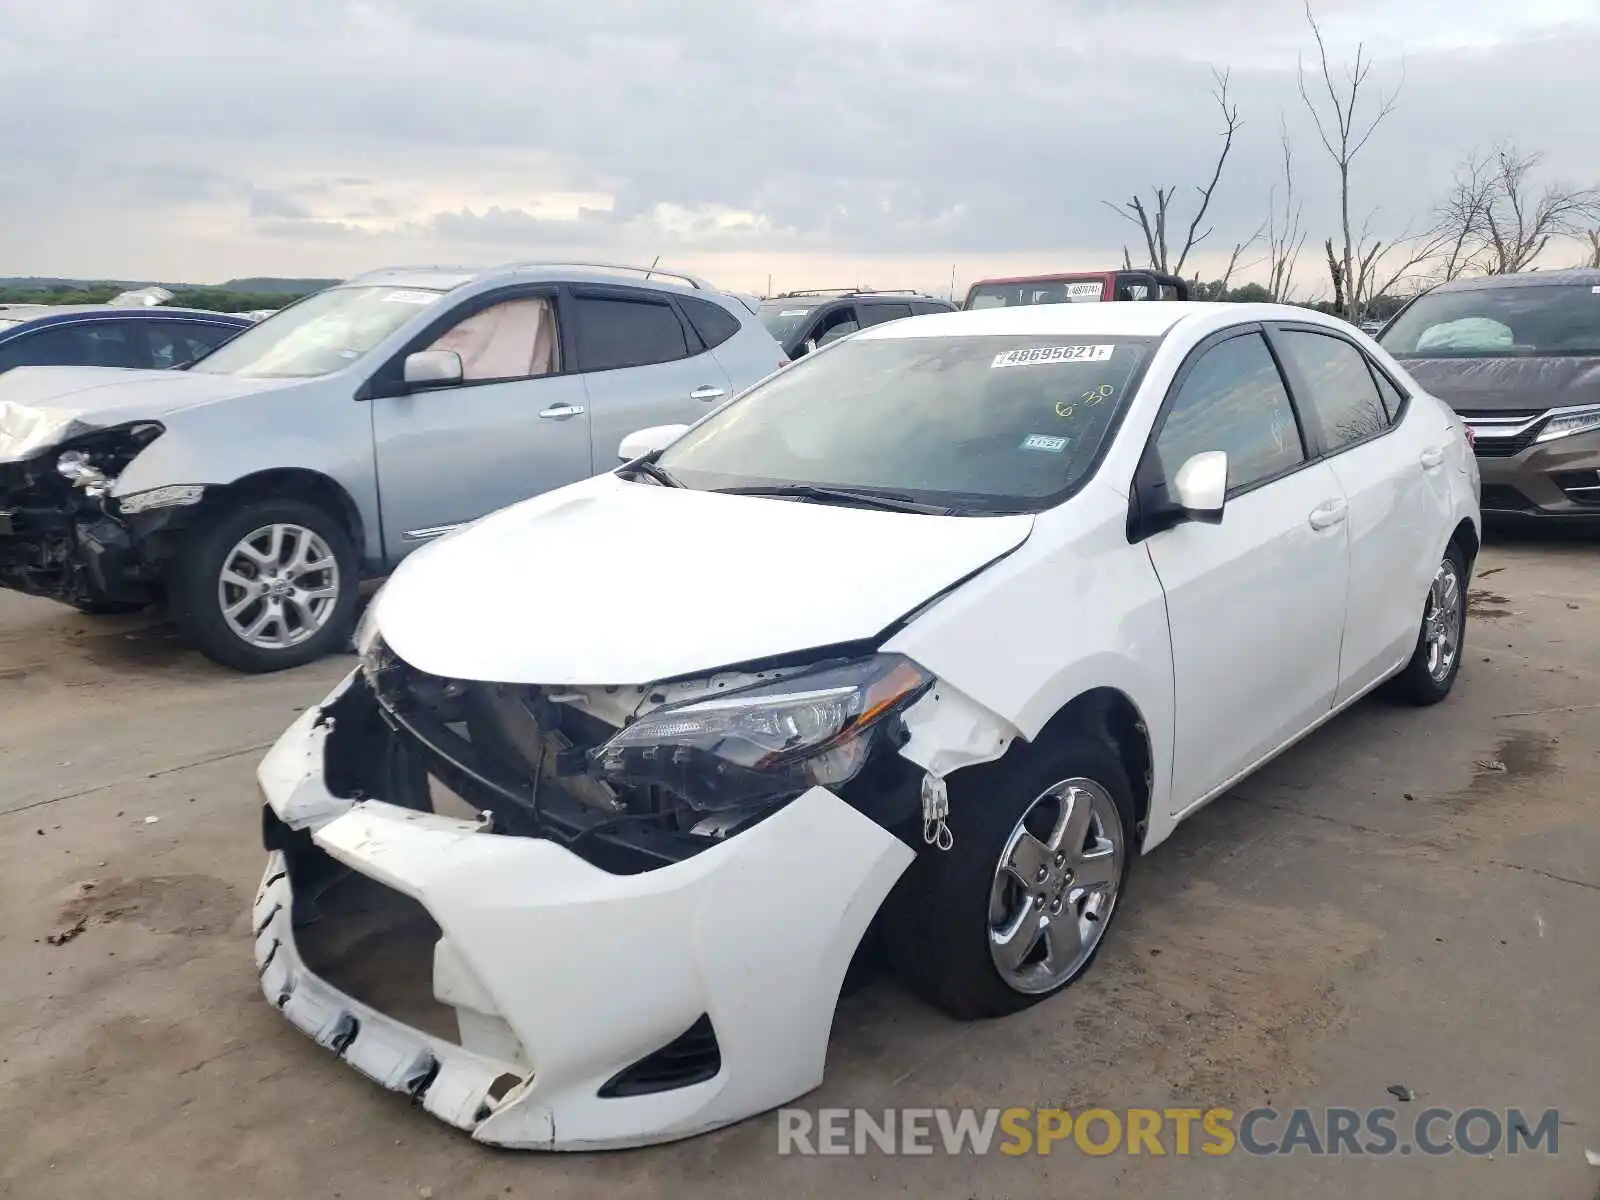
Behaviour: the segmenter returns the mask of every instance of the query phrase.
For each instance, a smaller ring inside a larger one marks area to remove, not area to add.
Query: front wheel
[[[358,597],[356,548],[341,523],[320,507],[294,498],[249,501],[224,513],[193,534],[176,561],[170,588],[173,620],[193,645],[214,662],[253,674],[274,671],[308,663],[334,650],[349,633]]]
[[[1392,684],[1391,693],[1399,699],[1420,706],[1436,704],[1449,695],[1460,669],[1464,650],[1468,571],[1465,554],[1453,541],[1437,569],[1426,600],[1417,643],[1412,657]]]
[[[1135,827],[1133,792],[1120,757],[1107,740],[1076,733],[1050,746],[1022,746],[1014,759],[952,775],[949,826],[955,838],[950,851],[925,850],[890,896],[885,915],[886,946],[900,974],[916,993],[958,1019],[982,1019],[1016,1012],[1062,990],[1087,971],[1099,951],[1127,879]]]

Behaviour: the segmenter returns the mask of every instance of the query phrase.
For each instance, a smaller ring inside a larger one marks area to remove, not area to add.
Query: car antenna
[[[644,278],[648,280],[656,267],[658,266],[661,255],[658,254],[652,262],[651,266],[646,272]]]

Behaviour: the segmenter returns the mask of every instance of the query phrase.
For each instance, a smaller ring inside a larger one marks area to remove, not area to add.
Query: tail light
[[[1469,448],[1475,449],[1476,437],[1474,428],[1468,424],[1463,424],[1463,428]]]

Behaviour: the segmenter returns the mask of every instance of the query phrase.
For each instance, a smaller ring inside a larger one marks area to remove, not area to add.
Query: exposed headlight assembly
[[[1586,406],[1576,408],[1555,410],[1545,423],[1535,441],[1541,443],[1571,435],[1600,429],[1600,406]]]
[[[836,786],[850,781],[862,768],[885,718],[907,707],[930,688],[934,677],[903,656],[884,654],[807,671],[778,681],[654,710],[626,727],[590,754],[590,774],[612,782],[663,785],[698,811],[720,811],[796,794],[812,786]]]

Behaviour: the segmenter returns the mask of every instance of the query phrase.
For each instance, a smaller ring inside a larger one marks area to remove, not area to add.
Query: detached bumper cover
[[[837,996],[852,954],[886,894],[914,856],[906,845],[823,788],[814,788],[757,826],[684,861],[636,875],[608,875],[552,841],[484,833],[474,823],[370,801],[355,804],[330,795],[321,782],[321,731],[312,710],[290,728],[257,771],[264,798],[285,825],[304,830],[327,856],[421,904],[442,932],[434,953],[434,997],[457,1010],[460,1044],[426,1034],[346,995],[309,971],[294,944],[292,883],[283,852],[272,852],[254,906],[255,958],[265,996],[297,1027],[387,1089],[411,1093],[426,1110],[486,1143],[515,1148],[575,1150],[622,1147],[673,1140],[715,1128],[784,1104],[820,1084]],[[708,1019],[720,1051],[720,1067],[713,1078],[643,1095],[600,1095],[608,1081]]]

